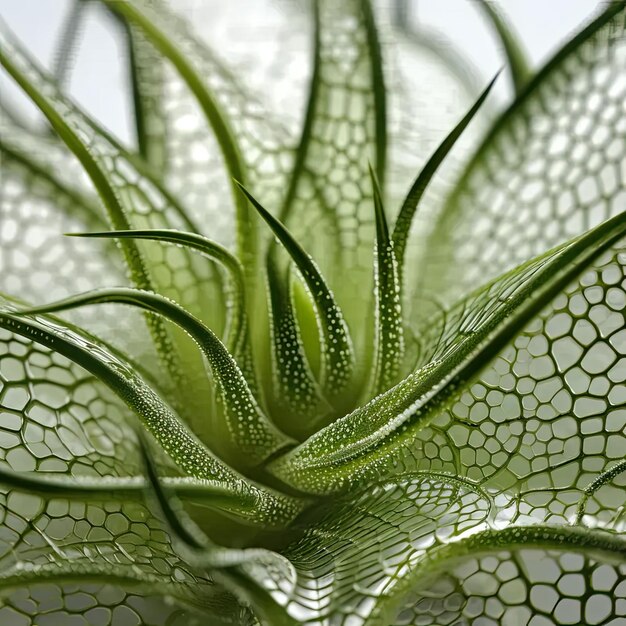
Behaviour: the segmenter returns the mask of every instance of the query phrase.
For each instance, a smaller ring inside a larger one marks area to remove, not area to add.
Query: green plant
[[[302,132],[294,144],[287,127],[268,115],[210,50],[158,2],[103,0],[128,35],[139,150],[131,154],[63,94],[4,28],[0,40],[1,64],[42,112],[56,135],[34,134],[7,120],[3,139],[3,283],[7,289],[0,311],[1,438],[0,617],[10,624],[183,624],[506,624],[622,624],[626,618],[626,428],[626,290],[626,75],[625,2],[613,2],[533,77],[506,23],[486,6],[510,57],[518,95],[494,124],[445,202],[424,204],[423,193],[441,163],[484,101],[490,86],[422,168],[389,226],[401,162],[394,156],[380,44],[371,7],[365,0],[314,3],[314,63]],[[65,285],[94,290],[33,309],[26,304],[49,267],[65,272]],[[207,127],[190,129],[162,94],[177,76],[175,95],[203,112]],[[232,201],[235,238],[217,243],[197,233],[223,236],[217,221]],[[88,232],[59,243],[60,229]],[[418,205],[425,218],[409,238]],[[42,229],[39,210],[57,220]]]

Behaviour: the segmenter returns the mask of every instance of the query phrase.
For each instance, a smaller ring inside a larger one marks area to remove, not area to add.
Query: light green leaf
[[[62,27],[59,32],[52,73],[59,87],[66,88],[68,78],[71,71],[71,66],[74,59],[76,46],[79,40],[88,2],[84,0],[73,0],[66,14]]]
[[[272,412],[280,422],[285,430],[297,437],[314,431],[316,425],[333,410],[325,399],[309,365],[297,319],[291,284],[291,273],[289,267],[285,267],[276,257],[276,250],[272,248],[267,259],[267,277],[270,306],[270,331],[272,339],[273,388],[274,394]]]
[[[139,153],[156,172],[163,174],[171,158],[168,154],[164,107],[164,97],[165,67],[157,52],[140,30],[127,24],[122,20],[126,30],[133,99],[133,108]]]
[[[198,224],[211,223],[211,232],[199,231],[231,249],[236,244],[240,258],[248,268],[247,259],[257,263],[259,259],[250,245],[244,246],[241,239],[249,232],[252,245],[256,239],[256,224],[243,217],[248,208],[239,194],[232,193],[232,175],[253,185],[265,202],[280,203],[284,190],[286,177],[291,165],[291,136],[282,119],[270,112],[262,99],[252,93],[240,74],[240,69],[224,58],[223,50],[210,48],[199,35],[193,32],[194,24],[186,22],[163,2],[156,0],[134,0],[130,3],[113,1],[104,3],[134,31],[142,33],[160,57],[154,61],[165,69],[161,77],[146,67],[142,73],[142,82],[147,82],[146,89],[156,93],[162,92],[162,109],[159,116],[164,129],[167,160],[164,176],[167,186],[174,191]],[[247,276],[252,280],[256,276],[250,266]]]
[[[237,258],[220,245],[198,234],[180,231],[151,229],[151,230],[116,231],[93,233],[68,233],[72,236],[99,238],[131,238],[151,240],[176,244],[201,253],[206,257],[220,264],[228,272],[230,280],[225,283],[222,293],[228,315],[225,336],[226,344],[237,361],[252,392],[257,398],[261,396],[252,353],[252,344],[249,334],[249,321],[246,313],[245,296],[245,286],[243,270]]]
[[[314,58],[305,118],[286,195],[278,217],[319,263],[351,326],[364,329],[368,311],[361,306],[361,293],[371,285],[371,249],[374,239],[374,220],[371,212],[372,198],[369,187],[361,183],[368,178],[368,161],[373,163],[379,180],[385,181],[387,159],[386,98],[381,47],[370,0],[350,0],[339,3],[329,0],[311,2],[314,13]],[[349,269],[352,280],[348,285],[339,267]],[[355,335],[354,340],[365,345],[369,337]]]

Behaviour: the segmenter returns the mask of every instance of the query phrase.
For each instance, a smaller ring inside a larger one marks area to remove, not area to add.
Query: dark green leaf
[[[370,169],[370,174],[373,188],[376,230],[375,292],[375,328],[373,369],[369,383],[369,397],[375,396],[393,386],[399,380],[404,354],[404,338],[401,297],[401,280],[394,244],[390,237],[380,189],[374,172]]]
[[[418,174],[402,204],[393,229],[393,241],[395,254],[398,261],[400,275],[402,276],[404,269],[406,247],[413,219],[425,190],[440,166],[463,132],[478,111],[490,92],[498,76],[498,73],[487,86],[471,108],[461,120],[445,138],[438,147]]]
[[[120,303],[136,306],[164,317],[184,329],[198,344],[211,368],[225,411],[225,416],[230,443],[242,456],[246,465],[251,466],[263,463],[267,459],[293,442],[279,431],[268,419],[253,396],[241,371],[233,358],[214,333],[197,319],[173,302],[156,294],[130,289],[119,288],[102,290],[74,296],[58,302],[21,311],[22,314],[50,313],[98,303]]]
[[[319,316],[320,335],[322,360],[322,387],[327,394],[331,402],[344,392],[351,382],[354,368],[354,357],[351,338],[342,313],[330,289],[322,277],[316,264],[287,230],[280,221],[273,217],[240,183],[241,190],[261,216],[265,220],[290,256],[296,266],[309,290]]]
[[[512,83],[517,94],[521,93],[523,89],[532,76],[532,72],[528,58],[519,37],[511,25],[495,4],[495,3],[489,0],[479,0],[478,5],[487,17],[490,24],[497,34],[504,48],[508,62]]]
[[[37,321],[29,320],[5,309],[0,314],[0,326],[50,348],[81,366],[101,380],[133,410],[171,458],[180,468],[191,476],[213,482],[222,483],[226,491],[230,493],[230,501],[220,501],[217,508],[231,514],[243,517],[253,523],[257,521],[265,524],[271,521],[280,524],[297,513],[301,506],[297,501],[249,483],[212,454],[193,434],[189,432],[159,396],[139,378],[137,374],[118,358],[74,331],[40,317]]]

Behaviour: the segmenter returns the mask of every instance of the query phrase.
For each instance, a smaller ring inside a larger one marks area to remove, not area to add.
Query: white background
[[[70,86],[71,94],[103,124],[125,141],[132,141],[129,104],[127,96],[127,80],[116,39],[116,34],[98,14],[102,10],[94,6],[82,30],[81,41]],[[503,63],[503,57],[493,33],[486,26],[472,0],[409,0],[412,20],[440,31],[453,43],[456,49],[476,67],[483,82],[492,76]],[[591,17],[602,3],[597,0],[499,0],[498,4],[514,24],[534,65],[538,66],[566,39]],[[70,7],[70,0],[0,0],[0,15],[43,63],[49,68],[54,61],[59,29]],[[171,0],[174,7],[184,5],[189,17],[207,14],[207,3],[219,8],[220,4],[231,0]],[[28,105],[5,76],[0,76],[0,93],[2,97],[17,102],[22,110],[29,110]],[[248,13],[261,10],[262,4],[254,0],[241,0]],[[391,0],[381,0],[384,10],[390,10]],[[202,28],[202,23],[195,23],[197,28]]]

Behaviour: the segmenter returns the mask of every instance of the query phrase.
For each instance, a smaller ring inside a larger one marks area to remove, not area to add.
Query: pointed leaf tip
[[[244,186],[239,184],[242,191],[271,229],[295,264],[308,288],[320,318],[320,339],[322,346],[322,385],[330,398],[338,396],[351,383],[354,366],[354,357],[351,338],[341,310],[332,292],[314,261],[282,223],[261,205]]]
[[[403,203],[396,219],[392,235],[396,257],[399,267],[400,280],[402,280],[405,258],[406,247],[413,219],[426,189],[440,166],[463,132],[477,113],[491,91],[502,70],[498,70],[476,101],[465,115],[443,140],[421,170],[414,181]]]

